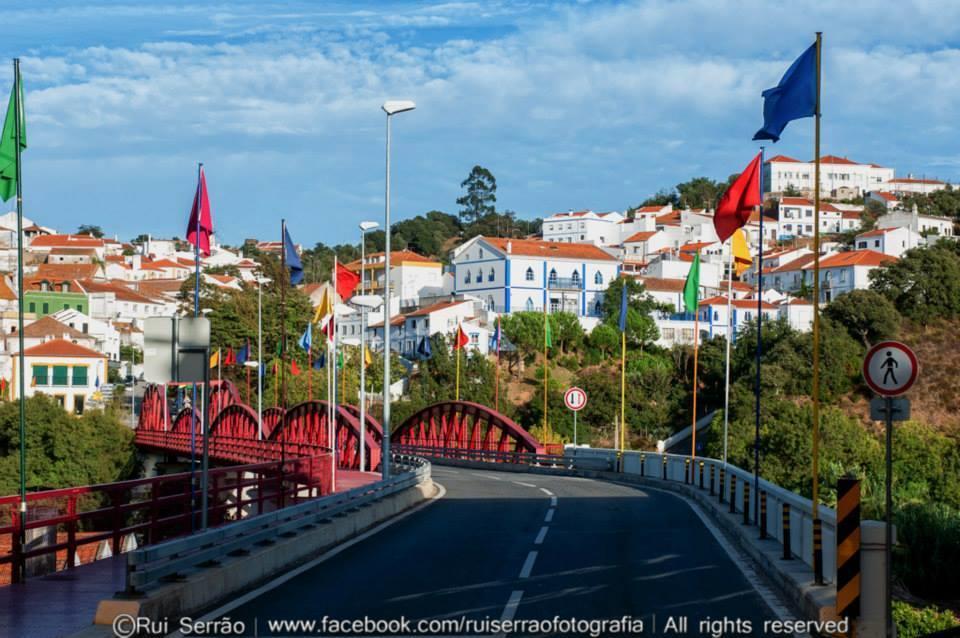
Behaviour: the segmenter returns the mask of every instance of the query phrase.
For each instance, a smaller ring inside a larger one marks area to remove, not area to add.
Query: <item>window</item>
[[[471,333],[470,336],[470,340],[472,345],[478,345],[479,343],[479,333]]]
[[[688,341],[692,341],[694,337],[694,330],[690,328],[684,328],[681,332],[683,340]]]
[[[48,291],[49,289],[49,282],[45,281],[41,281],[40,287],[41,291]]]
[[[75,366],[73,369],[73,373],[72,386],[88,386],[88,378],[87,374],[88,370],[87,366]]]
[[[487,309],[493,311],[491,310],[495,310],[495,301],[492,295],[489,295],[487,299]]]
[[[471,282],[471,274],[469,270],[467,270],[465,275],[464,282],[466,284],[470,284]]]
[[[533,311],[534,309],[534,304],[531,298],[528,298],[526,302],[525,307],[527,311]]]
[[[68,372],[69,368],[66,366],[53,366],[53,377],[52,384],[55,386],[68,386]]]
[[[82,306],[78,304],[76,307],[76,310],[82,312]]]
[[[555,269],[551,269],[548,280],[549,284],[553,286],[556,286],[558,277]]]
[[[65,310],[69,310],[69,304],[63,304],[63,309]]]
[[[492,283],[495,279],[495,272],[494,268],[491,267],[488,274],[488,281]]]
[[[49,304],[45,302],[45,303],[42,304],[42,314],[47,315],[45,314],[49,314]]]
[[[481,247],[479,250],[479,258],[482,259],[484,255],[483,249]]]
[[[603,277],[601,272],[597,271],[595,274],[594,280],[595,284],[600,285],[603,283]]]
[[[661,328],[661,335],[664,340],[671,341],[675,338],[675,328]]]
[[[38,386],[44,386],[49,385],[48,372],[48,367],[44,365],[32,365],[32,384]]]
[[[578,271],[573,271],[571,279],[574,284],[574,285],[578,285],[580,280],[580,276]]]
[[[713,320],[715,321],[719,321],[719,313],[716,311],[714,311],[713,316]]]
[[[61,291],[64,292],[69,292],[70,290],[70,286],[69,282],[62,282],[61,287]]]
[[[550,311],[552,313],[559,312],[560,308],[559,300],[555,299],[550,299],[550,305],[549,303]]]
[[[526,270],[525,279],[527,281],[533,281],[534,279],[534,272],[531,266]]]
[[[602,305],[601,301],[598,300],[595,304],[594,309],[594,314],[599,317],[602,313]]]
[[[65,408],[65,395],[54,395],[55,400],[59,404],[61,408]]]
[[[84,410],[85,400],[85,395],[74,395],[74,413],[78,416],[83,414]]]

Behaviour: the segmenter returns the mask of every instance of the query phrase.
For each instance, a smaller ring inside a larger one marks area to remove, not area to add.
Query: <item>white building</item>
[[[42,234],[34,237],[31,241],[29,247],[29,252],[46,256],[52,251],[59,251],[63,249],[69,249],[80,248],[93,250],[97,259],[101,261],[105,259],[106,251],[104,240],[87,235],[73,235],[69,234],[57,235],[46,235]]]
[[[856,289],[867,289],[870,285],[869,273],[884,264],[896,260],[895,257],[871,250],[857,250],[820,257],[820,301],[828,303],[839,296]],[[812,262],[804,267],[812,277],[813,266]]]
[[[894,169],[882,167],[875,164],[863,164],[841,157],[828,155],[821,157],[821,179],[820,183],[821,197],[832,197],[844,198],[858,196],[870,191],[879,190],[894,178]],[[765,162],[765,168],[763,178],[765,193],[777,194],[793,188],[809,197],[813,196],[815,165],[813,161],[805,162],[782,155],[776,155]]]
[[[26,349],[23,354],[25,358],[25,368],[30,376],[30,382],[25,384],[25,392],[28,397],[40,393],[47,394],[55,398],[65,410],[73,414],[82,414],[87,402],[106,379],[107,361],[104,355],[81,345],[61,339],[54,339]],[[19,352],[13,355],[12,380],[9,387],[12,401],[19,398],[18,361]]]
[[[483,300],[486,309],[501,312],[536,311],[548,307],[551,312],[565,311],[583,318],[600,316],[602,297],[611,280],[619,275],[618,260],[597,246],[587,244],[518,239],[491,238],[478,236],[455,248],[452,258],[455,293],[471,295]]]
[[[444,289],[442,263],[419,254],[411,250],[406,249],[399,251],[390,251],[391,271],[389,277],[392,299],[398,300],[400,308],[414,308],[419,305],[421,297],[435,297],[441,295]],[[366,254],[363,266],[363,276],[366,281],[365,288],[368,294],[384,295],[386,257],[384,252]],[[357,260],[343,266],[359,275],[361,271],[361,261]],[[355,291],[359,294],[360,284]]]
[[[886,186],[887,190],[897,195],[912,194],[929,194],[949,187],[953,188],[955,186],[937,179],[914,178],[913,174],[909,174],[904,178],[896,178],[889,180]]]
[[[876,224],[876,228],[884,228],[905,227],[922,235],[938,235],[942,237],[954,237],[954,222],[951,218],[919,214],[915,205],[911,211],[894,210],[878,218]]]
[[[59,311],[49,316],[57,321],[85,335],[91,336],[95,341],[93,348],[105,354],[111,361],[119,361],[121,338],[117,329],[110,323],[93,318],[77,310],[67,309]]]
[[[579,243],[590,243],[598,246],[613,245],[621,243],[621,232],[619,224],[624,220],[624,216],[617,212],[597,213],[589,210],[573,212],[557,213],[545,218],[542,225],[542,236],[545,241],[554,242]]]
[[[796,237],[812,237],[814,233],[814,202],[806,198],[794,197],[783,197],[779,204],[779,239],[788,239]],[[855,230],[860,227],[861,221],[860,207],[836,205],[826,202],[820,202],[820,233],[832,234]]]
[[[802,332],[807,332],[812,330],[813,316],[813,304],[805,299],[795,298],[788,298],[778,303],[778,318],[784,321],[793,329]]]
[[[871,250],[888,255],[899,258],[908,250],[925,244],[924,238],[918,233],[906,227],[894,227],[890,228],[880,228],[856,235],[853,246],[858,250]]]
[[[867,196],[867,200],[877,202],[883,205],[886,210],[892,210],[900,208],[900,201],[897,195],[893,193],[885,191],[871,191]]]

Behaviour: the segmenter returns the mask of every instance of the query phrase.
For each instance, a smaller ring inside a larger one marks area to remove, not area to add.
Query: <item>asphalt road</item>
[[[723,635],[760,635],[761,621],[777,617],[686,502],[670,494],[584,479],[433,467],[434,479],[446,488],[446,496],[226,614],[233,620],[242,620],[259,635],[340,635],[319,630],[269,628],[271,619],[401,619],[554,619],[619,619],[625,616],[643,621],[644,635],[669,635],[670,619],[688,618],[689,626],[674,633],[701,636],[700,619],[750,620],[750,630],[728,624]],[[580,627],[566,633],[550,627],[514,635],[587,635],[594,627]],[[631,635],[621,627],[600,628],[599,635]],[[443,635],[485,635],[476,631],[445,631]]]

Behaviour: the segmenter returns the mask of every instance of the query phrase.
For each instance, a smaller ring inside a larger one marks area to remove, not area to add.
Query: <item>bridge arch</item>
[[[197,435],[201,434],[201,414],[199,410],[195,410],[190,407],[185,407],[178,412],[174,418],[171,430],[173,432],[190,433],[192,423],[194,426],[194,430]]]
[[[513,420],[481,404],[465,401],[448,401],[429,406],[410,416],[390,435],[392,444],[405,446],[467,449],[503,452],[544,453],[544,446]]]
[[[213,420],[210,427],[211,436],[217,435],[226,436],[242,439],[256,440],[258,436],[258,414],[248,406],[241,403],[233,403],[222,409]]]
[[[325,401],[307,401],[289,408],[282,417],[282,425],[272,428],[268,438],[275,441],[280,440],[293,444],[317,445],[330,448],[336,446],[339,467],[359,469],[359,451],[358,444],[360,437],[359,420],[344,406],[338,406],[335,415],[335,442],[329,441],[328,414],[329,404]],[[368,429],[365,440],[367,463],[367,469],[376,469],[380,461],[380,447],[375,432]]]
[[[147,387],[144,393],[141,404],[141,410],[138,422],[138,428],[145,430],[158,431],[162,431],[166,430],[165,397],[165,390],[166,386],[152,384]]]

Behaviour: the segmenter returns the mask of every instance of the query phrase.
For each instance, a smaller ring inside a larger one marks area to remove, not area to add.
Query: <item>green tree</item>
[[[601,304],[601,314],[606,324],[618,328],[620,315],[621,293],[623,286],[627,286],[628,304],[626,331],[628,346],[639,346],[643,348],[650,345],[659,338],[659,332],[653,318],[653,313],[667,310],[663,306],[647,295],[642,284],[630,277],[619,277],[612,281],[605,292]]]
[[[679,194],[679,206],[683,208],[714,208],[722,193],[727,188],[727,183],[715,181],[706,177],[698,177],[677,185],[676,189]]]
[[[607,323],[603,323],[596,326],[589,335],[588,342],[590,346],[596,349],[605,357],[609,356],[617,352],[620,340],[620,336],[617,329]]]
[[[496,192],[496,180],[492,173],[487,169],[476,164],[466,179],[461,183],[461,187],[466,189],[466,193],[458,199],[456,203],[461,206],[460,217],[461,221],[466,224],[473,223],[488,214],[495,212]]]
[[[82,235],[89,235],[98,238],[102,238],[104,235],[102,228],[98,225],[83,224],[78,227],[77,234]]]
[[[953,318],[960,314],[960,258],[954,248],[943,241],[933,246],[908,250],[901,259],[887,263],[870,273],[871,288],[888,298],[902,315],[925,325],[938,318]]]
[[[900,316],[893,304],[888,298],[873,290],[854,290],[835,299],[824,309],[824,315],[844,326],[853,337],[861,341],[867,347],[876,342],[894,337],[898,332],[900,325]]]

